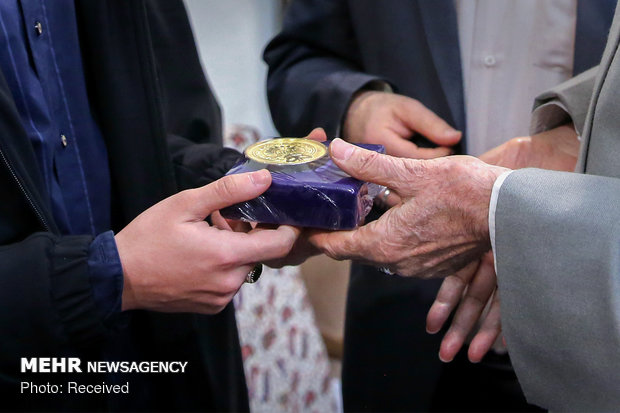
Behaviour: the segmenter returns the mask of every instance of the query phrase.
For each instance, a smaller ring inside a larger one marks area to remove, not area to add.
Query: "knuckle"
[[[369,151],[360,151],[359,164],[363,167],[371,165],[376,162],[376,161],[378,154],[377,152]]]
[[[396,168],[395,168],[398,172],[401,180],[409,181],[416,178],[422,178],[426,173],[428,169],[428,161],[423,160],[419,160],[405,159],[397,158],[398,164]]]
[[[449,176],[462,176],[466,172],[467,172],[464,166],[461,162],[442,162],[438,163],[439,169]]]
[[[277,255],[281,256],[286,255],[291,252],[295,245],[298,238],[294,233],[284,233],[281,238],[277,242],[277,243],[274,247],[274,251]]]
[[[440,293],[438,296],[438,300],[443,303],[452,307],[456,306],[462,295],[465,286],[462,281],[458,277],[450,276],[445,279],[441,286]]]
[[[235,176],[227,176],[220,179],[215,182],[215,186],[214,188],[216,193],[221,197],[225,199],[231,198],[236,192],[236,181]]]
[[[277,246],[275,251],[277,256],[279,257],[283,257],[289,254],[291,251],[293,247],[293,243],[287,242],[288,243],[283,243]]]
[[[360,155],[358,161],[358,168],[360,173],[365,174],[372,174],[379,167],[384,160],[381,154],[373,151],[360,151]]]
[[[223,282],[221,286],[222,287],[222,291],[228,298],[228,296],[232,297],[238,290],[241,286],[242,282],[238,280],[231,276],[226,278]]]
[[[218,313],[222,311],[228,304],[230,301],[230,299],[227,294],[226,296],[219,296],[214,298],[212,302],[213,305]]]
[[[218,262],[219,266],[224,267],[228,267],[235,266],[238,260],[236,254],[231,250],[227,248],[219,248],[216,252],[215,256]]]
[[[375,246],[373,255],[372,259],[376,262],[382,264],[387,264],[391,263],[392,259],[393,252],[392,248],[385,243],[377,243]]]
[[[527,144],[531,141],[531,137],[516,137],[511,139],[507,142],[507,146],[512,147],[519,147]]]
[[[342,260],[341,254],[336,249],[334,244],[330,242],[324,242],[320,247],[321,251],[326,255],[336,260]]]
[[[463,300],[463,305],[466,305],[473,309],[477,311],[482,311],[482,308],[486,305],[487,301],[487,299],[479,296],[476,294],[467,293]]]
[[[411,109],[418,110],[424,107],[424,106],[419,100],[412,98],[411,98],[407,100],[407,101]]]
[[[225,305],[221,306],[217,305],[212,305],[214,306],[210,306],[210,310],[209,314],[211,315],[215,315],[218,314],[223,311],[226,306]]]
[[[395,181],[401,183],[411,182],[415,178],[417,177],[417,163],[413,162],[408,162],[402,159],[398,159],[393,168],[393,176]]]
[[[424,109],[425,109],[425,106],[419,101],[415,99],[411,98],[410,98],[405,101],[407,111],[413,113],[418,113]]]

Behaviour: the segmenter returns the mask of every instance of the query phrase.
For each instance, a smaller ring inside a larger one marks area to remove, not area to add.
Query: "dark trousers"
[[[466,352],[462,351],[453,363],[445,364],[438,359],[439,344],[443,334],[430,335],[425,332],[426,315],[440,285],[440,280],[425,281],[386,275],[371,267],[354,264],[348,294],[344,357],[343,362],[343,398],[345,411],[355,412],[416,411],[539,411],[536,407],[527,404],[507,356],[490,355],[480,364],[471,364],[466,359]]]
[[[537,412],[545,410],[527,403],[510,362],[508,355],[498,355],[490,352],[480,364],[472,364],[467,359],[466,349],[458,354],[454,361],[445,365],[435,390],[432,401],[430,411],[439,412]]]

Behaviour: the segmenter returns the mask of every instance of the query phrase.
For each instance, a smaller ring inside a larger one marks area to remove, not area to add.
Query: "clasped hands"
[[[288,226],[268,228],[224,220],[217,211],[226,206],[254,198],[264,192],[271,184],[271,175],[266,171],[228,176],[204,187],[181,192],[151,207],[116,235],[116,241],[124,272],[123,310],[142,309],[170,312],[194,312],[212,314],[222,310],[237,292],[256,262],[279,266],[302,263],[307,257],[323,252],[336,259],[352,259],[388,268],[402,276],[446,278],[427,317],[427,330],[432,333],[438,332],[454,310],[458,308],[441,345],[440,358],[447,362],[454,357],[475,327],[479,327],[469,347],[470,360],[479,361],[489,349],[500,333],[499,300],[488,229],[489,201],[495,179],[505,171],[527,166],[568,170],[573,170],[579,145],[572,127],[565,126],[533,137],[516,138],[482,156],[482,160],[467,156],[453,156],[431,159],[411,159],[382,155],[336,140],[330,145],[330,155],[339,167],[356,178],[384,185],[393,192],[392,205],[381,218],[351,231],[326,232],[302,230]],[[398,107],[416,112],[429,122],[417,128],[438,143],[455,143],[461,136],[421,105],[395,99],[396,110],[383,114],[405,116]],[[425,149],[412,146],[402,138],[416,129],[409,125],[385,142],[388,152],[401,156],[404,149],[415,157],[446,155],[449,148]],[[321,141],[327,139],[323,130],[317,128],[308,138]],[[368,94],[366,104],[383,99],[383,95]],[[344,124],[349,133],[369,134],[369,130],[352,131]],[[364,105],[351,107],[364,114]],[[210,215],[213,226],[204,220]]]

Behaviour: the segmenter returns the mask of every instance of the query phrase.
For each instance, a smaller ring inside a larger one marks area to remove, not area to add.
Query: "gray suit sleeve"
[[[385,81],[379,77],[364,72],[361,68],[361,59],[351,24],[347,2],[340,0],[333,1],[315,0],[299,0],[291,3],[285,17],[283,30],[267,47],[264,53],[264,58],[269,67],[267,86],[268,100],[275,126],[284,135],[303,136],[315,127],[324,127],[329,137],[336,137],[353,95],[362,88],[380,89]]]
[[[581,411],[617,410],[620,405],[620,179],[533,169],[523,169],[510,174],[500,189],[495,217],[497,269],[501,302],[502,324],[512,362],[528,401],[552,410]]]
[[[598,65],[538,96],[534,104],[530,132],[533,134],[544,132],[572,121],[578,134],[581,135],[583,128],[598,72]]]

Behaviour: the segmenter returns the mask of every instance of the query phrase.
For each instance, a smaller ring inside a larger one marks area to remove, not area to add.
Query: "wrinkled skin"
[[[461,269],[490,249],[487,220],[489,199],[494,181],[506,168],[487,165],[474,157],[458,156],[426,160],[403,159],[380,154],[352,146],[340,140],[335,140],[330,147],[330,154],[337,165],[354,177],[384,185],[398,194],[402,202],[391,208],[380,219],[350,231],[326,232],[317,231],[311,237],[312,243],[334,259],[354,259],[387,268],[401,275],[428,278],[446,277]]]
[[[427,332],[436,333],[441,329],[452,312],[456,309],[452,322],[442,341],[440,349],[440,358],[444,361],[451,361],[456,355],[468,338],[473,336],[468,349],[468,356],[471,362],[479,362],[494,344],[501,333],[500,306],[500,293],[497,288],[497,283],[492,253],[487,253],[480,262],[473,263],[455,274],[445,279],[427,316]],[[528,167],[566,171],[573,171],[575,167],[580,145],[572,125],[566,125],[534,136],[515,138],[480,156],[487,162],[513,169]]]
[[[438,332],[456,308],[453,320],[441,344],[440,358],[445,361],[451,361],[468,338],[473,336],[467,354],[473,363],[481,360],[501,334],[500,301],[492,254],[489,250],[488,208],[493,182],[503,171],[528,167],[573,171],[578,156],[579,142],[571,125],[566,125],[538,135],[513,139],[481,156],[485,163],[470,157],[452,157],[423,161],[400,159],[375,154],[335,142],[331,148],[332,159],[343,169],[355,177],[385,185],[402,198],[378,220],[355,230],[332,233],[318,232],[312,235],[311,242],[327,254],[338,259],[350,258],[387,268],[401,275],[425,278],[446,277],[427,318],[427,330],[431,333]]]

